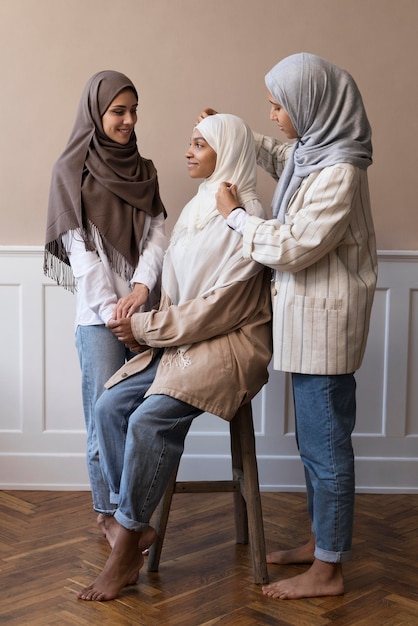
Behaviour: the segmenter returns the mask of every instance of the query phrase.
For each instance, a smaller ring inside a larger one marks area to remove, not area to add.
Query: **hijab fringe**
[[[47,245],[44,252],[44,263],[43,267],[45,275],[67,290],[74,294],[77,290],[77,285],[70,265],[60,258],[57,250],[59,246],[55,240]]]
[[[77,283],[72,270],[67,252],[60,238],[49,243],[45,246],[44,259],[44,274],[61,286],[74,294],[77,290]],[[77,229],[76,233],[81,237],[85,244],[86,250],[91,251],[95,251],[98,244],[104,252],[109,262],[111,269],[125,281],[130,282],[134,274],[134,269],[132,266],[121,253],[113,248],[110,243],[103,239],[95,225],[89,222],[89,229]],[[95,240],[93,234],[97,235]]]
[[[94,241],[95,246],[101,248],[104,252],[108,260],[112,270],[125,281],[130,282],[134,274],[135,269],[123,255],[123,254],[114,248],[100,233],[97,227],[89,221],[89,241],[91,241],[92,233],[95,233],[96,237]]]

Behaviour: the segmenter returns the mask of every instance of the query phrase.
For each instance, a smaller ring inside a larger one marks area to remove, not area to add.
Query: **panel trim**
[[[1,412],[19,413],[19,428],[10,428],[11,420],[7,420],[8,427],[2,430],[0,417],[0,489],[36,489],[89,490],[84,450],[85,438],[81,407],[78,364],[73,341],[73,310],[76,301],[42,274],[43,246],[0,246],[0,305],[5,286],[17,286],[20,294],[19,311],[18,365],[20,380],[20,397],[8,399]],[[418,352],[413,343],[418,336],[418,307],[416,301],[418,266],[418,251],[379,251],[379,281],[365,361],[356,376],[358,383],[359,418],[353,441],[356,457],[357,491],[371,493],[418,493],[418,422],[413,413],[418,406]],[[289,375],[271,370],[270,381],[253,402],[257,450],[261,488],[265,491],[304,491],[304,477],[294,438],[294,423]],[[228,426],[212,416],[203,416],[207,423],[196,422],[187,438],[179,475],[181,480],[231,478]],[[60,359],[66,366],[61,389],[55,392],[61,378],[51,375],[46,360],[46,346],[54,345],[55,333],[60,333]],[[60,320],[57,325],[46,324],[46,310],[49,305]],[[5,369],[1,374],[0,389],[14,373]],[[46,288],[58,289],[50,300],[45,297]],[[0,338],[8,330],[0,326]]]

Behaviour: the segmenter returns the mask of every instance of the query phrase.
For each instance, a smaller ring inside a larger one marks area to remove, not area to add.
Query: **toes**
[[[81,600],[88,601],[100,601],[104,600],[105,596],[106,595],[102,592],[97,590],[91,587],[89,587],[84,589],[77,594],[77,598]]]

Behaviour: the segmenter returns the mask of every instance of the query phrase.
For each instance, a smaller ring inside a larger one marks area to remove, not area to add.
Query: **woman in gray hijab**
[[[255,134],[258,163],[278,181],[272,204],[273,219],[265,220],[249,215],[239,206],[235,188],[225,181],[217,193],[217,207],[230,226],[243,236],[243,256],[269,266],[273,271],[272,294],[273,303],[274,369],[291,373],[294,397],[296,440],[305,471],[308,507],[311,523],[311,536],[303,546],[290,550],[273,552],[266,557],[269,563],[311,563],[310,568],[301,575],[271,583],[263,588],[264,595],[284,599],[344,594],[342,565],[351,555],[355,484],[354,477],[354,459],[351,437],[356,417],[356,385],[354,374],[361,364],[365,349],[377,276],[375,238],[368,191],[367,168],[372,162],[371,130],[358,88],[348,72],[312,54],[300,53],[283,59],[265,77],[271,109],[270,118],[292,143],[284,143],[274,138]],[[214,112],[208,108],[198,119]]]

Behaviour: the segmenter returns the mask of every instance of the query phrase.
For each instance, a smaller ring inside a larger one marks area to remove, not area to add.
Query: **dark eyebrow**
[[[123,104],[113,103],[110,108],[124,108],[124,109],[136,107],[138,106],[138,103],[133,104],[132,107],[129,107]]]
[[[203,142],[207,143],[205,139],[204,138],[204,137],[199,136],[197,137],[193,137],[193,140],[196,141],[205,141]]]

